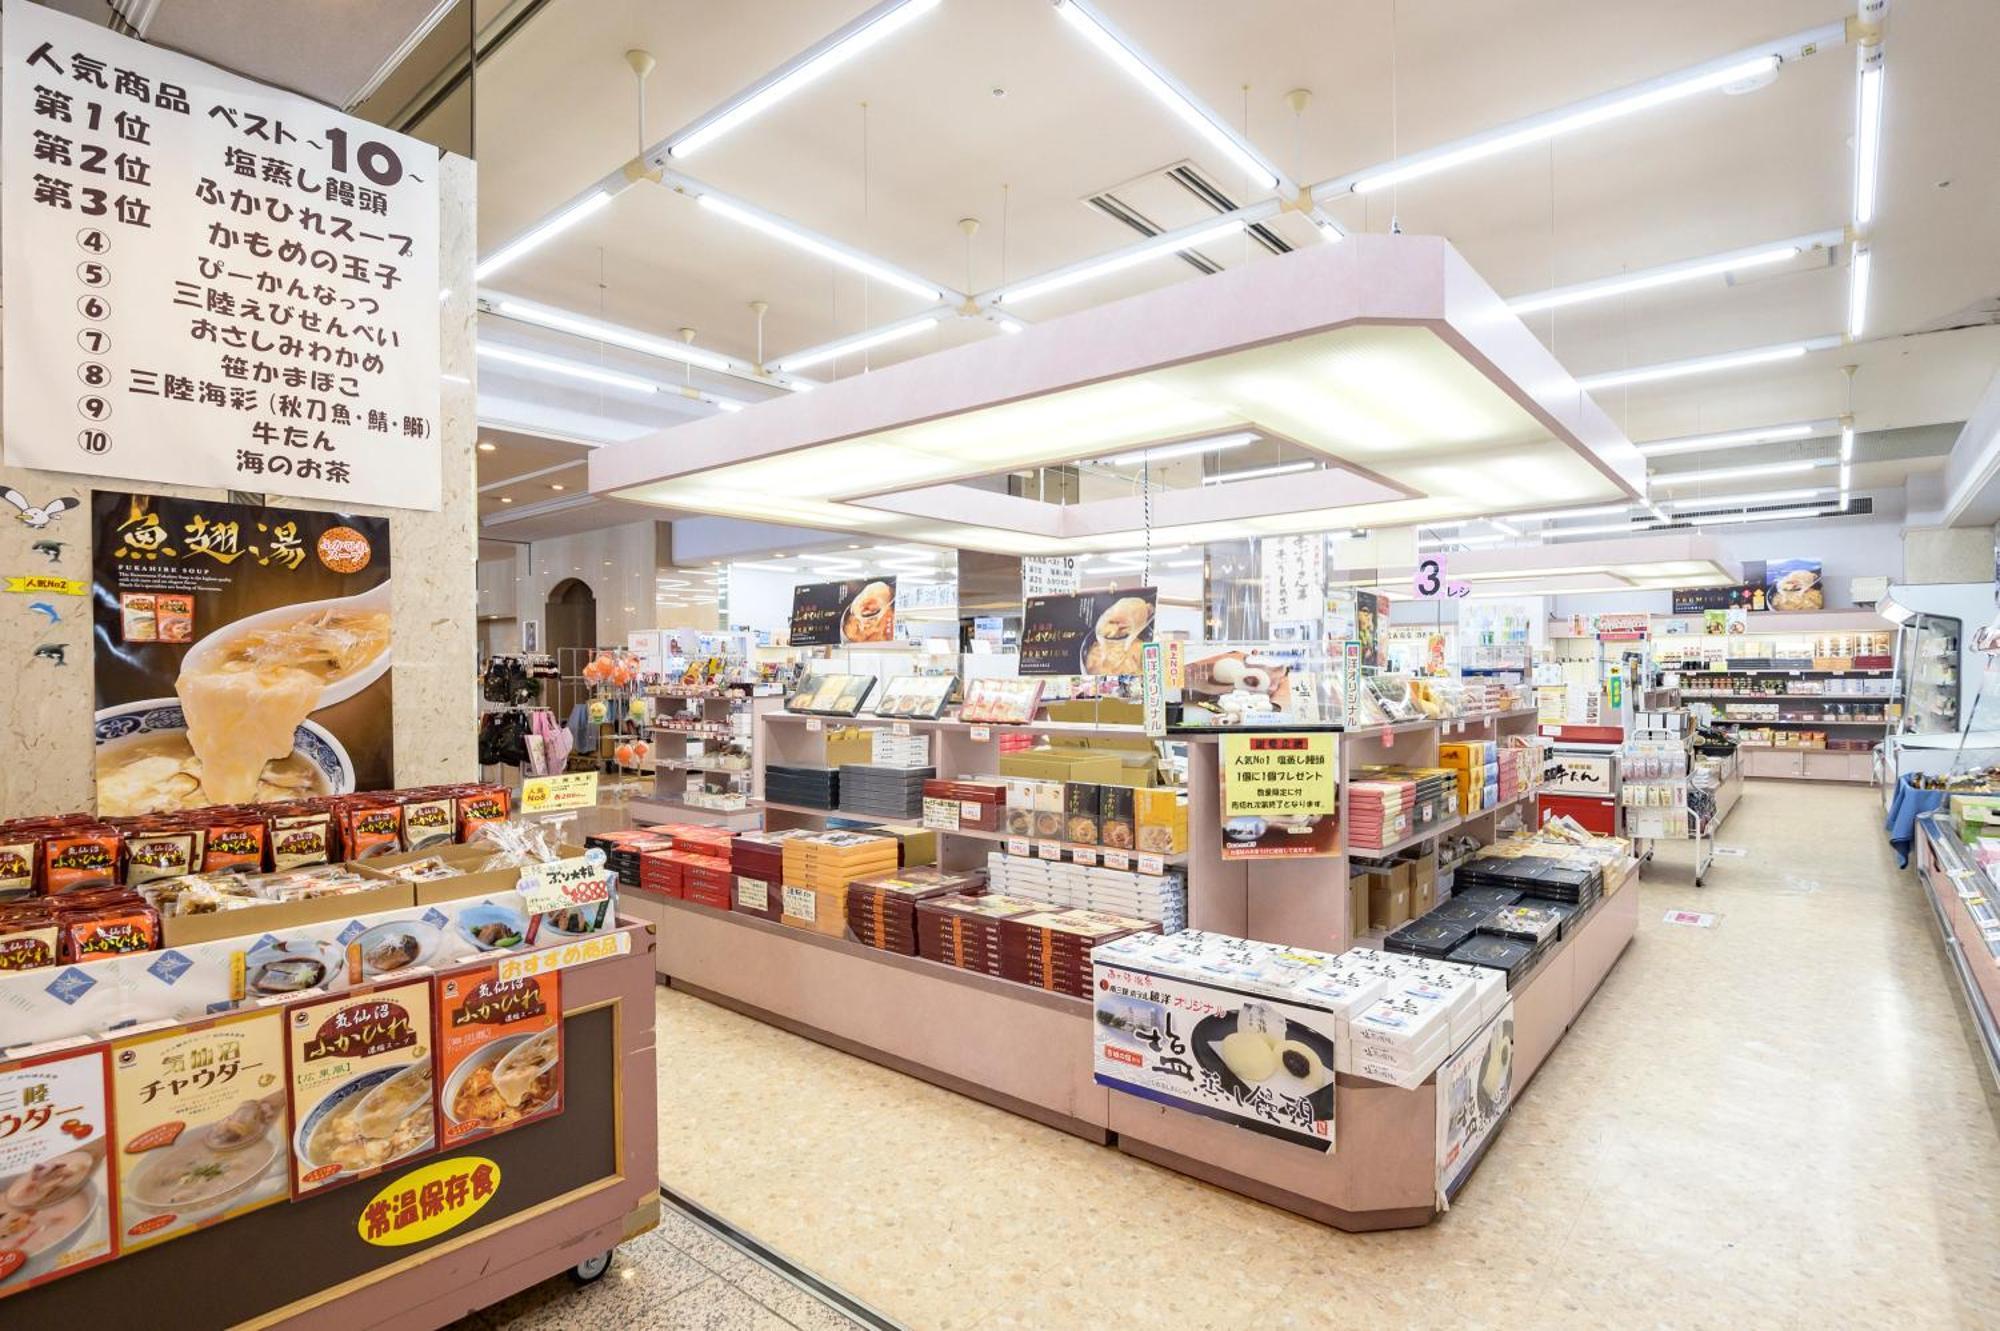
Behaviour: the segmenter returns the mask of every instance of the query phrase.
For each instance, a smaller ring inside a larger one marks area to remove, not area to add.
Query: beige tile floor
[[[1704,889],[1691,886],[1685,846],[1668,846],[1645,875],[1639,936],[1520,1102],[1451,1212],[1424,1230],[1348,1236],[1155,1168],[665,990],[659,1005],[661,1176],[678,1190],[909,1328],[1345,1328],[1379,1319],[1424,1326],[1931,1327],[2000,1326],[2000,1132],[1915,881],[1896,870],[1880,833],[1880,806],[1867,789],[1754,782],[1721,837],[1748,855],[1717,860]],[[677,1228],[629,1255],[645,1308],[629,1325],[782,1326],[765,1315],[807,1317],[800,1302],[738,1301],[728,1256],[703,1264],[700,1239]],[[627,1324],[617,1303],[549,1302],[514,1326]],[[1719,913],[1714,930],[1665,925],[1670,907]]]

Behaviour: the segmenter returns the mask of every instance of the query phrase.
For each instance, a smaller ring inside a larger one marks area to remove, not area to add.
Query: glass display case
[[[1897,728],[1900,734],[1953,734],[1960,729],[1961,690],[1960,659],[1962,621],[1954,617],[1918,612],[1901,625],[1896,645],[1896,672],[1906,704]]]

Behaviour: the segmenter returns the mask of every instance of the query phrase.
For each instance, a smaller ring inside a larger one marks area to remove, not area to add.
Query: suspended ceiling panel
[[[1447,241],[1435,237],[1356,236],[1183,285],[1159,289],[760,406],[596,451],[589,460],[592,492],[678,509],[1005,552],[1079,552],[1128,544],[1144,517],[1112,530],[1089,503],[1024,526],[1003,504],[968,505],[955,482],[1247,427],[1285,438],[1323,462],[1321,471],[1197,490],[1153,517],[1161,539],[1396,525],[1635,498],[1643,491],[1643,460],[1630,443]]]

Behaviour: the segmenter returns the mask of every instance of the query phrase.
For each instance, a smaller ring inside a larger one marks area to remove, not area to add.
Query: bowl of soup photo
[[[455,1126],[495,1131],[508,1127],[547,1110],[560,1094],[560,1039],[558,1031],[550,1029],[534,1033],[497,1039],[477,1051],[454,1069],[439,1099],[441,1112]]]
[[[195,1217],[230,1206],[261,1183],[277,1180],[283,1147],[283,1130],[272,1130],[283,1118],[282,1100],[245,1100],[220,1119],[188,1128],[171,1145],[152,1150],[124,1184],[123,1203],[150,1211]],[[121,1221],[129,1226],[133,1217],[128,1215]]]
[[[433,1075],[429,1059],[400,1068],[379,1068],[360,1074],[334,1090],[299,1123],[293,1138],[301,1176],[330,1165],[349,1173],[361,1173],[431,1147],[435,1126],[432,1110]]]
[[[250,674],[261,688],[284,685],[291,676],[309,677],[317,686],[308,712],[320,710],[358,694],[385,674],[391,663],[390,625],[391,589],[388,582],[355,596],[281,606],[224,624],[191,644],[181,663],[181,679]]]
[[[96,780],[100,815],[121,816],[196,808],[222,802],[205,785],[203,764],[190,744],[185,714],[178,699],[149,699],[105,708],[96,713],[94,728]],[[352,792],[356,786],[353,763],[344,747],[332,734],[314,722],[301,720],[294,726],[290,751],[281,757],[265,761],[255,773],[251,793],[232,802],[263,802]]]
[[[0,1179],[0,1252],[20,1252],[30,1275],[40,1272],[36,1259],[65,1251],[93,1220],[99,1209],[99,1190],[92,1177],[98,1162],[91,1153],[79,1150],[45,1160],[26,1170]]]

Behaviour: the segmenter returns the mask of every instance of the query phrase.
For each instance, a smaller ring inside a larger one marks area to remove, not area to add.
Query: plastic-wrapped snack
[[[542,824],[523,821],[496,821],[479,824],[467,841],[468,845],[491,848],[493,855],[488,862],[468,864],[466,871],[471,872],[552,862],[562,857],[560,839],[551,828]]]

